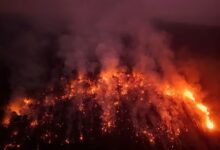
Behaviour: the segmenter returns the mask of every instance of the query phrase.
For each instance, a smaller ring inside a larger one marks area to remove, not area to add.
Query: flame
[[[10,124],[11,116],[12,113],[16,113],[19,116],[23,115],[27,110],[28,113],[29,106],[32,102],[32,100],[28,98],[19,98],[12,100],[7,107],[7,111],[3,119],[2,123],[4,126],[8,126]]]
[[[214,122],[211,120],[209,114],[210,116],[210,112],[208,111],[208,107],[201,103],[197,103],[195,98],[193,92],[189,90],[185,90],[183,94],[185,97],[193,101],[198,109],[202,112],[205,117],[206,127],[211,130],[214,129]]]
[[[213,130],[215,125],[214,126],[214,121],[211,120],[210,116],[210,112],[208,111],[208,107],[201,103],[197,102],[196,97],[195,99],[194,93],[190,90],[186,88],[184,91],[183,89],[182,96],[185,98],[189,100],[191,100],[192,104],[196,106],[195,107],[202,113],[203,118],[205,118],[205,121],[204,121],[206,125],[206,128],[210,130]],[[166,85],[165,88],[165,95],[169,96],[173,97],[171,96],[176,96],[176,93],[179,93],[177,89],[172,89],[170,86]]]
[[[199,110],[203,112],[206,117],[205,116],[206,120],[206,127],[211,130],[214,129],[214,122],[211,120],[209,114],[210,116],[210,111],[209,113],[208,108],[204,105],[200,103],[199,103],[196,105]]]
[[[32,100],[27,98],[24,98],[23,103],[24,101],[25,105],[30,105],[32,102]]]
[[[185,97],[193,101],[195,101],[195,98],[193,94],[190,90],[186,89],[183,94],[184,96]]]
[[[206,119],[206,124],[207,128],[211,130],[214,129],[214,125],[213,120],[212,122],[208,116]]]
[[[208,107],[196,99],[200,96],[188,84],[177,87],[173,85],[169,84],[156,83],[150,78],[145,77],[145,75],[139,72],[135,71],[128,73],[124,71],[118,70],[119,71],[105,72],[100,73],[97,79],[93,80],[82,74],[75,78],[65,84],[63,93],[58,97],[55,92],[50,95],[45,94],[43,100],[38,103],[30,98],[18,98],[12,101],[7,107],[3,123],[9,125],[11,120],[11,113],[14,112],[19,116],[26,115],[30,118],[29,127],[33,129],[40,127],[45,123],[53,120],[54,114],[47,112],[43,113],[42,120],[35,119],[41,109],[33,110],[30,108],[38,108],[43,107],[47,108],[52,106],[55,107],[57,103],[70,101],[74,103],[80,114],[84,117],[87,113],[87,107],[84,101],[88,99],[88,101],[93,100],[102,108],[102,112],[100,116],[102,122],[100,130],[104,133],[109,133],[116,125],[116,115],[120,112],[118,110],[123,102],[129,104],[134,114],[132,114],[132,122],[135,129],[135,134],[139,136],[143,136],[147,138],[151,144],[157,140],[157,132],[166,132],[171,140],[180,135],[184,126],[177,116],[183,114],[178,114],[178,111],[183,103],[189,106],[192,117],[194,113],[196,113],[195,117],[203,118],[196,122],[206,129],[212,130],[215,128],[215,124],[211,117]],[[161,121],[164,126],[154,126],[156,131],[150,129],[149,125],[144,120],[144,116],[142,112],[148,113],[148,106],[153,104],[161,118]],[[52,137],[56,137],[57,135],[46,130],[41,136],[41,138],[50,142]],[[66,137],[61,141],[67,144],[75,140],[70,137]],[[84,141],[84,131],[78,135],[76,142],[77,141]],[[61,123],[55,124],[60,128],[64,125]],[[172,123],[174,118],[177,123]],[[174,107],[173,102],[178,105]],[[139,118],[135,118],[135,116],[139,116]]]
[[[199,109],[203,112],[208,115],[211,113],[208,112],[208,108],[204,105],[200,103],[199,103],[196,105],[198,109]]]
[[[33,120],[30,124],[31,127],[36,127],[38,125],[38,121],[37,120]]]

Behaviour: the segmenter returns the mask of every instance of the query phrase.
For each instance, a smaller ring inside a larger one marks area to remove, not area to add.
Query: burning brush
[[[129,16],[129,24],[118,23],[111,20],[97,26],[91,26],[91,30],[81,30],[78,32],[63,33],[66,35],[59,35],[57,42],[58,51],[53,53],[53,56],[60,59],[48,59],[44,56],[43,47],[38,48],[40,52],[39,57],[33,57],[34,61],[27,54],[28,60],[22,63],[21,68],[20,75],[26,84],[18,82],[18,87],[22,87],[26,90],[22,96],[15,96],[11,95],[11,99],[8,104],[4,109],[4,117],[2,121],[3,128],[6,136],[0,144],[4,149],[17,148],[17,149],[25,147],[27,143],[35,141],[35,145],[42,143],[63,145],[67,145],[83,143],[93,143],[98,141],[103,137],[109,135],[130,135],[133,141],[143,143],[151,147],[160,147],[156,149],[173,149],[179,146],[181,150],[184,144],[180,143],[187,140],[184,135],[199,135],[199,133],[210,133],[219,126],[214,122],[212,114],[208,107],[202,101],[202,97],[200,91],[193,83],[189,83],[187,76],[178,69],[178,62],[174,57],[174,53],[167,45],[167,38],[164,32],[156,31],[153,27],[146,25],[146,22],[135,20],[132,23]],[[51,73],[54,80],[43,84],[43,89],[39,92],[28,92],[29,87],[33,87],[29,80],[34,79],[34,87],[39,84],[36,83],[42,75],[43,70],[49,70],[44,66],[49,63],[50,70],[44,74]],[[60,60],[63,67],[59,71],[51,69],[57,67],[52,62],[47,62],[54,60],[57,64]],[[33,67],[42,68],[40,73]],[[13,79],[16,78],[16,73],[12,73]],[[45,58],[45,62],[41,64],[43,58]],[[23,69],[23,63],[27,65]],[[34,64],[26,63],[30,61]],[[30,72],[30,76],[25,75]],[[47,52],[50,55],[52,51]],[[27,52],[30,51],[28,46]]]
[[[46,92],[41,93],[39,97],[22,97],[14,99],[5,109],[5,116],[2,124],[9,129],[9,138],[10,144],[4,146],[6,150],[8,146],[20,148],[26,140],[34,137],[46,143],[59,143],[68,144],[72,143],[85,142],[89,141],[99,134],[109,134],[118,128],[123,120],[127,120],[131,126],[126,123],[122,126],[129,132],[134,131],[135,138],[139,138],[146,139],[149,143],[153,145],[161,140],[161,136],[172,142],[176,141],[181,134],[189,131],[191,127],[189,124],[190,119],[193,125],[200,130],[208,131],[215,130],[215,125],[208,108],[201,101],[197,100],[197,95],[193,92],[193,88],[186,84],[175,87],[166,83],[158,83],[151,77],[146,74],[134,70],[130,71],[120,69],[103,72],[92,78],[87,75],[79,73],[71,79],[61,77],[58,91],[55,87],[49,88]],[[123,113],[126,117],[122,117]]]

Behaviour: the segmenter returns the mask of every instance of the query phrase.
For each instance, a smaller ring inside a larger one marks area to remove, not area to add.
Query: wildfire
[[[205,118],[205,123],[207,128],[211,130],[214,129],[214,123],[210,118],[210,112],[208,111],[208,107],[201,103],[197,102],[196,98],[195,98],[194,94],[191,90],[187,89],[186,89],[184,90],[183,90],[182,94],[183,98],[184,98],[191,101],[194,106],[201,112],[203,117],[201,118]],[[177,97],[178,96],[177,93],[181,93],[180,91],[182,90],[174,89],[170,88],[170,86],[166,86],[165,91],[165,95],[173,97]]]
[[[205,116],[206,127],[211,130],[214,129],[214,124],[212,120],[211,121],[209,114],[210,116],[210,112],[208,110],[207,106],[204,105],[204,104],[196,102],[196,100],[192,92],[188,90],[187,89],[184,93],[184,97],[185,96],[191,100],[193,101],[196,106]]]
[[[93,128],[81,132],[81,128],[83,128],[83,118],[88,118],[85,120],[90,121],[95,114],[92,110],[101,107],[102,111],[100,118],[102,122],[101,131],[104,133],[108,133],[117,126],[118,117],[122,112],[128,114],[125,110],[121,111],[121,107],[125,104],[129,107],[130,113],[130,121],[133,125],[136,135],[146,137],[150,143],[155,143],[161,132],[166,132],[168,137],[172,141],[181,134],[183,128],[188,128],[177,116],[183,116],[185,115],[181,109],[182,102],[190,106],[193,115],[195,112],[199,117],[205,119],[201,122],[196,122],[202,125],[205,121],[206,129],[213,130],[215,127],[214,122],[211,118],[209,108],[196,99],[198,95],[188,88],[190,86],[184,86],[181,88],[176,88],[171,85],[166,84],[165,88],[161,88],[162,86],[158,86],[158,83],[154,83],[150,78],[146,78],[144,74],[137,72],[125,72],[120,70],[116,72],[101,73],[96,79],[91,79],[85,75],[81,74],[76,78],[66,82],[63,89],[63,94],[57,95],[53,90],[50,94],[45,94],[45,98],[41,101],[34,100],[29,98],[21,98],[12,101],[7,108],[6,115],[3,123],[10,125],[12,111],[15,112],[17,116],[22,116],[26,115],[29,119],[29,125],[32,130],[46,125],[51,126],[58,130],[65,130],[65,121],[59,121],[54,112],[58,113],[60,108],[71,111],[67,116],[75,113],[80,116],[78,119],[80,129],[80,133],[77,140],[73,139],[68,135],[61,141],[68,144],[72,141],[84,141],[84,132],[93,131]],[[56,131],[44,130],[46,131],[41,133],[41,138],[50,142],[55,141],[59,136]],[[161,119],[156,119],[158,116],[148,116],[148,121],[146,116],[153,112],[159,114]],[[40,109],[46,112],[40,112],[40,116],[39,114]],[[37,115],[40,119],[35,119]],[[60,107],[63,103],[64,106]],[[93,119],[91,122],[95,122]]]
[[[188,90],[185,90],[183,94],[185,97],[193,101],[195,101],[195,98],[192,92]]]
[[[206,117],[206,125],[208,129],[214,129],[214,124],[210,119],[209,117]]]
[[[206,124],[207,128],[211,130],[212,129],[214,129],[214,122],[211,120],[209,114],[210,116],[210,112],[209,112],[207,107],[200,103],[199,103],[196,105],[198,109],[204,113],[206,117],[205,116],[206,120]]]
[[[16,113],[19,116],[24,115],[27,111],[28,113],[29,108],[30,104],[31,106],[32,100],[28,98],[18,98],[16,99],[15,99],[10,103],[9,104],[7,107],[7,110],[5,116],[4,116],[2,124],[6,126],[10,124],[11,116],[12,113]]]

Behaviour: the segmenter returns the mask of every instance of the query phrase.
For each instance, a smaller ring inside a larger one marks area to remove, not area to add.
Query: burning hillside
[[[189,76],[178,67],[179,62],[175,60],[175,53],[171,50],[167,44],[167,36],[164,32],[160,32],[147,25],[145,26],[135,23],[127,28],[121,29],[113,34],[111,30],[104,35],[102,30],[97,36],[90,35],[80,35],[78,38],[68,34],[64,35],[60,38],[59,45],[61,50],[57,52],[56,57],[62,58],[53,65],[52,70],[52,80],[43,84],[37,88],[33,89],[36,83],[32,84],[29,80],[23,80],[23,92],[12,94],[10,100],[3,108],[4,113],[1,126],[5,136],[2,140],[1,145],[2,149],[27,149],[27,145],[34,141],[35,147],[40,144],[40,149],[45,148],[42,144],[70,145],[88,143],[92,144],[100,140],[102,137],[110,135],[118,136],[127,135],[135,142],[147,145],[153,149],[184,149],[183,145],[188,137],[193,141],[199,141],[195,136],[200,135],[205,137],[214,132],[218,132],[218,125],[214,119],[213,112],[203,102],[204,95],[198,83],[188,81]],[[37,64],[28,64],[21,68],[25,70],[19,76],[25,79],[27,74],[32,73],[40,74],[31,68]],[[60,70],[55,67],[62,66]],[[59,66],[59,62],[64,64]],[[57,76],[53,76],[54,72]]]
[[[203,27],[198,31],[190,25],[185,29],[185,25],[179,29],[178,25],[164,25],[162,20],[166,19],[169,21],[180,16],[171,15],[160,6],[158,11],[154,11],[154,5],[147,1],[122,0],[118,1],[104,1],[100,0],[90,1],[75,0],[71,1],[65,0],[61,1],[57,0],[45,2],[40,0],[33,3],[23,0],[12,7],[10,2],[1,2],[0,17],[0,47],[0,95],[1,102],[0,107],[0,133],[0,149],[72,149],[83,146],[89,149],[105,149],[114,150],[121,149],[184,150],[188,149],[209,150],[218,149],[219,128],[220,122],[218,117],[219,113],[218,103],[218,87],[214,94],[207,95],[212,89],[207,86],[206,81],[210,78],[208,69],[219,62],[215,55],[218,49],[211,38],[219,39],[214,28],[211,36],[205,33],[210,29]],[[215,63],[210,63],[208,67],[199,64],[194,58],[202,56],[199,52],[216,59]],[[185,21],[186,16],[181,16],[186,10],[181,11],[177,9],[173,12],[178,12],[181,17],[173,22]],[[206,15],[202,10],[199,14],[189,15],[189,22],[198,15],[202,18]],[[213,25],[214,21],[207,17],[206,24]],[[216,52],[207,54],[206,46]],[[205,37],[202,43],[199,36]],[[218,73],[213,78],[213,82],[217,81],[216,77]],[[197,19],[199,24],[204,20]],[[197,9],[198,5],[192,4]],[[190,50],[186,45],[191,45]],[[203,78],[199,78],[201,73]]]
[[[116,128],[120,134],[120,129],[117,129],[121,122],[125,119],[128,123],[122,123],[123,128],[127,128],[127,132],[134,132],[134,138],[145,140],[153,145],[161,140],[167,139],[170,143],[174,143],[178,141],[179,137],[182,133],[190,132],[192,126],[206,132],[210,132],[215,129],[214,121],[211,119],[209,110],[198,98],[200,96],[195,93],[193,87],[187,84],[176,87],[165,82],[158,83],[155,79],[147,74],[141,73],[134,70],[130,71],[119,69],[103,72],[93,77],[77,73],[73,79],[61,78],[58,87],[51,87],[45,92],[36,97],[15,97],[5,109],[5,116],[3,120],[3,125],[9,129],[7,144],[3,148],[18,148],[22,147],[25,141],[29,139],[36,138],[40,141],[47,143],[70,144],[81,142],[87,142],[92,140],[98,135],[111,134]]]

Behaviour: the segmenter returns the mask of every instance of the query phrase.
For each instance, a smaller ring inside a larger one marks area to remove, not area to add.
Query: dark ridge
[[[159,21],[154,24],[159,28],[159,29],[164,30],[170,35],[172,48],[176,50],[179,50],[184,48],[185,50],[190,51],[191,54],[196,57],[205,57],[220,58],[220,52],[219,54],[220,46],[220,27],[218,26],[195,25],[181,23],[163,22],[159,22]]]

